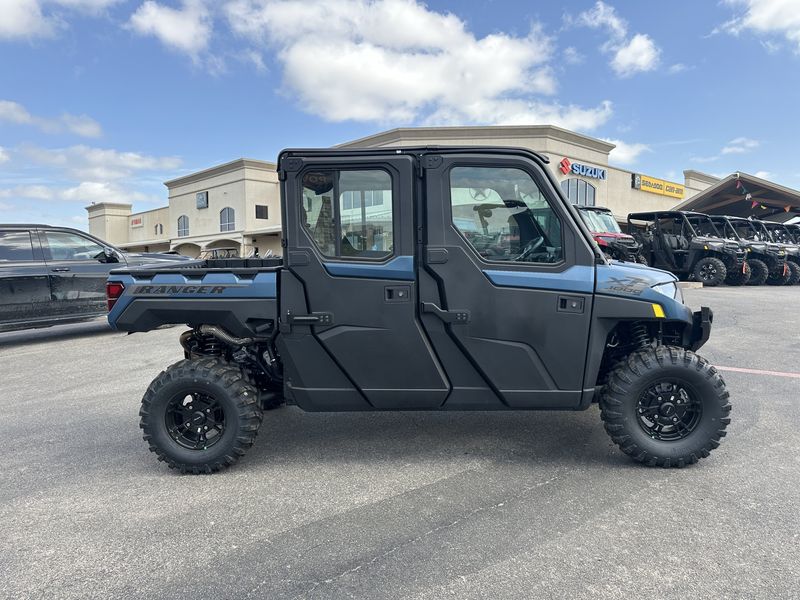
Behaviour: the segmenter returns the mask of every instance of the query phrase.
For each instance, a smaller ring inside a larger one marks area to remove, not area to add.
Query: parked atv
[[[789,230],[784,224],[772,222],[753,220],[756,225],[767,232],[772,242],[779,244],[786,251],[786,257],[787,273],[779,277],[769,278],[768,283],[775,285],[796,285],[800,280],[800,243],[794,238]]]
[[[779,245],[770,241],[768,233],[758,227],[751,221],[745,218],[716,215],[710,215],[711,220],[729,241],[736,241],[747,250],[747,261],[750,267],[751,275],[748,285],[762,285],[768,282],[771,275],[775,278],[779,276],[782,277],[787,273],[789,268],[786,262],[786,250]]]
[[[748,270],[743,249],[738,243],[723,239],[708,217],[701,213],[674,211],[657,211],[628,214],[628,231],[642,246],[642,253],[650,265],[672,272],[682,279],[693,278],[707,286],[718,286],[727,280],[734,284],[742,284],[746,279]],[[731,279],[727,275],[738,271],[742,277]],[[700,228],[700,232],[691,222]]]
[[[645,257],[641,254],[641,246],[633,236],[623,233],[610,209],[604,207],[588,206],[575,206],[597,243],[607,258],[628,262],[635,262],[647,264]]]

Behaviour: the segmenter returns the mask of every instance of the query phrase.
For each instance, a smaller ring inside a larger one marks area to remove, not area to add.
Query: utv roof
[[[418,156],[423,156],[427,154],[484,153],[515,155],[523,155],[546,164],[550,162],[548,157],[526,148],[519,147],[497,146],[445,146],[434,145],[430,146],[391,147],[379,148],[352,148],[348,149],[332,148],[292,148],[281,150],[278,159],[278,171],[282,170],[282,162],[288,158],[303,156],[351,156],[356,157],[364,155],[393,155],[408,154]]]
[[[650,221],[665,215],[675,215],[696,216],[700,216],[704,217],[709,216],[704,213],[687,211],[666,210],[664,211],[658,211],[634,213],[628,213],[628,220]]]

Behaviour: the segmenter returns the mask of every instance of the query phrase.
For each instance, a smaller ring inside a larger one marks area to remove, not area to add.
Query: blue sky
[[[128,201],[141,211],[167,203],[163,180],[243,156],[271,160],[286,146],[327,146],[396,126],[551,123],[620,143],[610,162],[639,172],[682,181],[682,169],[693,168],[721,176],[740,169],[800,189],[800,163],[796,157],[800,93],[800,0],[748,0],[643,2],[639,0],[544,2],[501,0],[474,2],[394,0],[147,0],[0,0],[0,222],[31,221],[87,227],[84,206],[94,200]]]

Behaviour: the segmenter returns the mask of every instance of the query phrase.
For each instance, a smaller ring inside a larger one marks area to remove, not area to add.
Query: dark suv
[[[147,264],[186,261],[186,257],[173,254],[128,254],[86,233],[73,229],[40,225],[0,224],[0,331],[49,326],[64,323],[89,319],[106,314],[105,281],[111,269],[123,266],[137,266]]]

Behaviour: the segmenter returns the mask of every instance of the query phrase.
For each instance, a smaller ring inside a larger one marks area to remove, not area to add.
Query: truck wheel
[[[746,285],[750,280],[752,273],[751,267],[747,261],[745,261],[742,268],[737,267],[734,269],[729,271],[725,281],[726,284],[733,286],[737,286]]]
[[[791,274],[789,280],[785,285],[797,285],[800,281],[800,265],[794,262],[788,262],[789,266],[791,270]]]
[[[714,257],[704,257],[697,262],[693,270],[693,274],[696,281],[702,282],[704,286],[714,287],[720,285],[725,279],[727,275],[727,270],[723,261]]]
[[[780,268],[774,272],[769,274],[767,280],[767,284],[777,286],[787,285],[792,275],[792,270],[787,262],[785,267]]]
[[[769,271],[767,265],[762,261],[758,259],[748,259],[751,269],[751,277],[747,284],[748,285],[764,285],[769,275]]]
[[[677,347],[661,346],[633,353],[614,368],[601,394],[600,401],[601,415],[607,432],[618,446],[635,460],[651,466],[680,467],[695,463],[718,447],[730,419],[731,407],[723,378],[707,361],[692,352]]]
[[[253,443],[262,419],[258,404],[258,392],[243,376],[239,368],[216,357],[180,361],[158,375],[149,386],[143,398],[140,413],[144,439],[155,454],[171,468],[192,474],[211,473],[231,465],[238,460]]]

